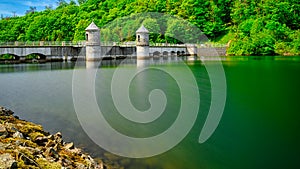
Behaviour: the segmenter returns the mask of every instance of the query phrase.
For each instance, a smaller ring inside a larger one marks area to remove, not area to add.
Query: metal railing
[[[86,46],[86,41],[32,41],[22,42],[17,41],[13,42],[0,42],[0,46],[5,47],[13,47],[32,46],[69,46],[82,47]],[[149,46],[156,47],[178,47],[197,46],[198,48],[202,48],[221,47],[227,47],[227,45],[225,44],[205,43],[207,44],[182,44],[162,43],[151,43],[150,41]],[[135,41],[131,41],[129,42],[101,42],[101,46],[115,46],[130,47],[134,47],[136,46],[136,42]]]
[[[14,42],[0,42],[0,46],[11,47],[32,46],[76,46],[80,47],[85,46],[86,42],[84,41],[75,41],[77,42],[69,41],[32,41],[22,42],[16,41]]]
[[[223,47],[227,47],[227,45],[225,44],[208,43],[204,44],[180,44],[164,43],[150,43],[150,46],[165,47],[181,47],[196,46],[199,48],[214,48]]]
[[[208,43],[206,44],[197,44],[197,47],[200,48],[215,48],[228,47],[227,44],[222,44],[212,43]]]
[[[165,43],[151,43],[148,45],[158,47],[185,47],[188,45],[186,44],[179,44]]]

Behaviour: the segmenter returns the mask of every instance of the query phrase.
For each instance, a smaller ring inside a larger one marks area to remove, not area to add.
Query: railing
[[[86,41],[33,41],[21,42],[17,41],[15,42],[0,42],[0,46],[8,47],[23,46],[69,46],[82,47],[86,46]],[[205,43],[207,44],[182,44],[162,43],[150,43],[149,46],[158,47],[181,47],[192,46],[196,46],[199,48],[209,48],[214,47],[212,48],[219,47],[227,47],[227,45],[225,44]],[[130,47],[134,47],[136,46],[136,42],[135,41],[131,41],[129,42],[101,42],[101,46],[115,46]]]
[[[193,46],[197,46],[199,48],[212,48],[223,47],[227,47],[227,45],[225,44],[208,43],[204,44],[180,44],[164,43],[150,43],[150,46],[165,47],[182,47]]]
[[[0,42],[0,46],[7,47],[14,47],[31,46],[71,46],[82,47],[86,46],[86,41],[75,41],[77,42],[71,41],[32,41],[22,42],[16,41],[14,42]],[[134,42],[101,42],[101,46],[122,46],[131,47],[135,46],[136,43]]]
[[[107,42],[101,42],[101,46],[115,46],[130,47],[135,47],[136,43],[134,42],[111,42],[105,41]]]
[[[160,47],[185,47],[188,45],[184,44],[179,44],[165,43],[151,43],[148,45],[153,46],[157,47],[155,46]]]
[[[215,48],[228,47],[227,44],[220,44],[212,43],[208,43],[206,44],[197,44],[197,47],[200,48]]]
[[[85,46],[86,42],[84,41],[79,41],[75,42],[69,41],[32,41],[22,42],[16,41],[14,42],[0,42],[0,46],[14,47],[15,46],[75,46],[80,47]]]

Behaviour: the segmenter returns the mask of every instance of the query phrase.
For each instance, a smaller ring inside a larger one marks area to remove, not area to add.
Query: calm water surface
[[[296,58],[285,59],[281,57],[263,58],[250,58],[230,59],[223,61],[227,82],[227,99],[224,114],[218,127],[210,139],[202,144],[198,144],[198,138],[206,117],[210,103],[210,82],[205,68],[200,61],[190,61],[186,63],[195,75],[198,84],[201,99],[198,117],[194,126],[186,138],[170,151],[154,157],[142,159],[132,159],[119,157],[111,154],[100,148],[89,139],[80,126],[74,109],[72,97],[72,79],[74,63],[57,63],[17,65],[0,65],[0,104],[15,111],[17,115],[24,119],[32,121],[43,125],[45,129],[53,133],[59,131],[63,133],[65,141],[73,141],[96,157],[104,158],[107,163],[111,163],[116,166],[120,165],[131,169],[142,168],[161,169],[229,169],[278,168],[300,168],[300,147],[299,143],[300,135],[299,129],[300,125],[300,61]],[[121,118],[112,102],[110,90],[111,77],[116,67],[106,62],[98,71],[95,82],[96,86],[95,91],[98,103],[102,109],[108,122],[121,133],[136,137],[149,137],[160,133],[168,128],[176,118],[180,107],[180,93],[174,79],[168,75],[154,69],[147,72],[138,74],[133,80],[129,90],[132,103],[137,109],[146,110],[150,106],[147,99],[150,91],[157,88],[165,91],[168,101],[165,113],[157,122],[148,124],[136,126]],[[166,66],[180,70],[178,64],[169,63],[164,65],[154,65],[158,67]],[[130,69],[135,68],[133,64],[122,65],[122,69]],[[80,71],[85,71],[83,62]],[[138,131],[132,129],[139,127]]]

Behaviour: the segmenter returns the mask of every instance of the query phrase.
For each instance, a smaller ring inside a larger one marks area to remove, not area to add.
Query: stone
[[[10,133],[14,133],[18,131],[15,124],[9,123],[5,123],[5,126],[8,132]]]
[[[50,140],[54,140],[54,136],[52,135],[50,135],[46,137]]]
[[[62,134],[59,132],[58,132],[54,135],[54,139],[57,143],[62,144],[63,142],[62,138]]]
[[[0,142],[0,151],[5,150],[5,149],[7,146],[7,145]]]
[[[5,154],[1,154],[0,157],[0,164],[1,168],[11,168],[14,164],[16,162],[15,160],[10,154],[6,153]]]
[[[42,137],[41,136],[37,137],[34,141],[36,143],[40,146],[45,146],[47,144],[48,140],[48,138],[46,137]]]
[[[70,143],[68,143],[64,145],[64,148],[68,150],[69,149],[73,149],[74,147],[74,143],[72,142]]]
[[[11,169],[18,169],[17,162],[16,161],[14,162],[13,163],[10,168]]]
[[[0,138],[5,138],[8,134],[8,133],[4,125],[0,124]]]
[[[13,138],[17,138],[24,139],[24,137],[22,133],[18,131],[13,134]]]
[[[45,153],[50,156],[56,159],[60,158],[59,157],[59,154],[52,148],[51,147],[47,149]]]
[[[49,140],[45,146],[46,147],[54,147],[56,143],[52,140]]]
[[[12,111],[7,109],[3,107],[0,107],[0,115],[3,116],[9,116],[14,114],[14,112],[12,112]]]
[[[63,159],[62,161],[62,165],[65,166],[71,166],[72,164],[72,162],[71,161],[67,159]]]
[[[58,132],[53,136],[56,137],[62,138],[62,136],[61,132]]]
[[[54,144],[56,145],[52,148],[56,151],[59,151],[61,147],[60,148],[60,144]]]
[[[73,153],[73,154],[82,155],[81,149],[77,148],[75,148],[69,151]]]
[[[84,164],[77,164],[76,167],[78,169],[86,169],[87,167],[86,168]]]
[[[5,117],[1,116],[6,122],[3,124],[0,123],[0,169],[5,168],[15,169],[30,166],[37,168],[84,168],[103,169],[104,167],[103,163],[95,160],[90,156],[88,154],[84,154],[81,149],[75,147],[73,142],[67,143],[63,142],[62,136],[63,135],[59,132],[53,135],[51,135],[43,130],[41,126],[32,123],[17,119],[13,116],[9,116]],[[9,115],[12,113],[6,109],[0,108],[2,115],[4,110],[5,114]]]

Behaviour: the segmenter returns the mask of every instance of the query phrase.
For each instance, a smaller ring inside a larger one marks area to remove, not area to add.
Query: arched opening
[[[26,56],[25,55],[25,60],[46,60],[46,56],[42,54],[38,53],[33,53],[31,54],[30,54]]]
[[[161,53],[157,51],[153,53],[154,58],[155,57],[159,57],[161,54]]]
[[[168,56],[168,52],[166,51],[164,51],[163,54],[163,56]]]
[[[19,56],[12,54],[7,53],[9,54],[4,54],[0,55],[0,60],[4,61],[7,60],[18,60],[21,58]]]
[[[88,38],[88,33],[86,33],[86,41],[90,40]]]
[[[140,35],[138,35],[138,42],[140,42]]]
[[[185,56],[185,52],[183,51],[181,51],[181,55],[184,56]]]
[[[171,56],[175,56],[176,55],[175,51],[171,51]]]
[[[179,51],[177,51],[177,56],[180,56],[181,54],[181,52]]]

